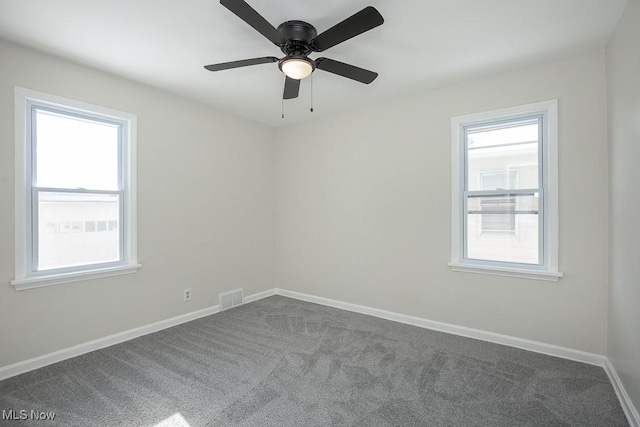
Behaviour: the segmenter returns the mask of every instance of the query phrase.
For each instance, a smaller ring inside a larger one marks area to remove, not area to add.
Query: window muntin
[[[557,100],[452,118],[453,164],[453,193],[452,259],[449,264],[453,270],[531,278],[543,280],[555,280],[563,275],[557,270]]]
[[[136,119],[134,115],[26,89],[16,87],[16,238],[15,279],[10,282],[18,290],[134,272],[141,267],[137,262],[135,184],[135,151]]]

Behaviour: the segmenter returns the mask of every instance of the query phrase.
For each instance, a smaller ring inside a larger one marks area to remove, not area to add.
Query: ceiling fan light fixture
[[[292,79],[299,80],[303,79],[309,76],[314,70],[314,65],[312,61],[307,58],[303,57],[295,57],[293,58],[287,58],[280,62],[279,66],[282,72],[288,77]]]

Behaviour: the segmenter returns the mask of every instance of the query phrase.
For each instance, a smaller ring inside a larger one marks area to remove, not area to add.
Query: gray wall
[[[277,133],[276,152],[277,283],[282,288],[449,323],[602,354],[606,347],[608,258],[607,245],[607,146],[604,53],[593,53],[406,97],[335,116],[281,129]],[[454,272],[448,268],[451,243],[451,117],[546,100],[559,98],[559,228],[559,266],[566,276],[556,283]]]
[[[636,407],[640,409],[640,224],[638,220],[640,207],[640,129],[640,0],[630,0],[614,35],[607,48],[606,59],[609,118],[610,212],[610,261],[608,355]]]
[[[0,223],[0,366],[6,365],[199,309],[216,305],[219,292],[242,286],[248,295],[274,287],[274,131],[270,128],[224,114],[141,85],[0,41]],[[138,255],[143,267],[136,274],[60,285],[17,292],[8,284],[14,273],[14,85],[138,114]],[[192,287],[192,301],[184,303],[182,289]]]

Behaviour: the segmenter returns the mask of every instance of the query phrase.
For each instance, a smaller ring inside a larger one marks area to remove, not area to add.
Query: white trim
[[[48,286],[107,277],[134,273],[143,266],[140,264],[133,264],[90,270],[86,270],[61,274],[36,277],[31,277],[13,280],[9,283],[18,291]]]
[[[297,292],[277,288],[276,294],[292,298],[377,317],[423,328],[499,344],[585,363],[603,367],[605,356],[559,346],[476,329],[445,323],[383,310]]]
[[[451,119],[452,154],[451,159],[451,170],[452,194],[451,261],[448,265],[456,272],[462,271],[472,273],[491,274],[521,278],[556,281],[563,276],[558,270],[558,124],[558,99],[455,117]],[[542,207],[544,229],[542,230],[544,237],[539,247],[543,252],[543,270],[531,269],[513,268],[503,263],[482,262],[480,265],[464,258],[463,241],[464,228],[463,223],[463,203],[460,190],[464,188],[464,177],[465,171],[462,162],[464,154],[462,126],[479,124],[496,119],[511,120],[528,114],[544,114],[543,156],[541,160],[544,167],[544,187]]]
[[[611,381],[623,409],[632,427],[640,427],[640,417],[609,359],[605,356],[515,337],[469,328],[388,311],[283,289],[275,288],[247,296],[244,300],[244,304],[252,302],[274,295],[278,295],[377,317],[423,328],[504,345],[603,367]],[[77,356],[168,328],[219,312],[219,305],[209,307],[125,331],[56,351],[48,354],[5,366],[0,368],[0,381],[30,371]]]
[[[218,305],[196,311],[132,329],[87,342],[70,347],[38,357],[30,359],[0,368],[0,380],[4,379],[39,368],[96,350],[107,347],[158,331],[213,314],[218,313]]]
[[[545,206],[546,224],[548,236],[547,258],[548,268],[550,272],[559,272],[558,258],[559,256],[559,177],[559,123],[558,100],[556,99],[545,103],[547,110],[547,121],[546,121],[548,137],[546,155],[545,161],[549,164],[546,170],[548,180],[545,195]]]
[[[219,305],[213,306],[149,324],[87,342],[63,349],[37,357],[2,367],[0,367],[0,381],[14,376],[40,368],[93,351],[110,346],[165,329],[203,317],[218,313],[219,311]],[[266,291],[251,295],[245,298],[245,303],[255,301],[275,294],[275,289]]]
[[[87,110],[102,116],[118,120],[126,119],[129,120],[135,120],[137,116],[135,114],[126,112],[68,98],[34,90],[17,86],[15,86],[15,92],[17,97],[21,97],[23,100],[27,99],[31,99],[44,102],[50,105],[69,109],[69,108],[83,111]],[[25,105],[23,101],[20,105]]]
[[[638,411],[635,407],[625,388],[614,367],[609,358],[605,358],[604,369],[608,376],[612,384],[627,419],[631,427],[640,427],[640,415]]]
[[[15,87],[14,105],[15,153],[14,203],[15,221],[14,233],[15,249],[15,277],[26,277],[26,237],[27,233],[26,224],[26,198],[27,192],[25,179],[27,170],[25,140],[26,142],[26,89]],[[24,177],[19,180],[18,177]]]
[[[126,169],[124,188],[126,188],[124,200],[124,218],[125,236],[130,237],[125,240],[124,254],[124,259],[131,263],[137,263],[138,259],[137,248],[137,115],[130,115],[127,128],[128,132],[127,139],[128,143],[124,155],[124,162]]]
[[[287,297],[363,314],[432,330],[504,345],[534,352],[576,361],[602,367],[608,376],[615,391],[623,411],[631,427],[640,427],[640,416],[610,360],[606,356],[598,354],[520,338],[435,321],[413,316],[409,316],[384,310],[307,294],[277,288],[275,294]]]
[[[557,272],[551,272],[544,270],[539,270],[519,268],[514,268],[493,266],[475,265],[468,263],[461,263],[449,262],[448,264],[451,268],[452,271],[473,273],[521,278],[548,281],[558,281],[559,277],[563,277],[563,273]]]
[[[244,304],[252,302],[274,295],[279,295],[368,315],[433,330],[495,343],[603,367],[605,363],[605,356],[510,336],[435,321],[330,299],[277,288],[268,290],[247,296],[244,300]],[[0,380],[4,379],[92,351],[109,346],[219,312],[219,307],[216,305],[211,307],[178,316],[77,345],[51,353],[0,368]]]
[[[282,289],[275,289],[275,294],[300,300],[310,302],[407,324],[423,328],[518,348],[525,350],[598,366],[603,368],[610,380],[623,410],[631,427],[640,427],[640,416],[610,360],[606,356],[535,341],[479,330],[397,313],[379,309]]]
[[[452,147],[451,168],[452,173],[451,180],[452,197],[451,202],[452,209],[451,214],[452,221],[451,226],[451,262],[458,262],[463,256],[463,249],[460,243],[463,239],[463,222],[462,211],[463,207],[460,193],[464,180],[462,175],[461,161],[464,157],[462,140],[461,142],[462,135],[460,131],[460,122],[456,117],[451,120]]]
[[[275,295],[276,295],[276,290],[277,289],[273,288],[268,290],[250,295],[245,297],[243,302],[244,304],[256,301],[265,298]]]

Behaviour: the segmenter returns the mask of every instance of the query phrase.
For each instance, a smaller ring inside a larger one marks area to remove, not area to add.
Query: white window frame
[[[141,266],[137,260],[136,155],[137,119],[136,115],[15,86],[15,279],[10,282],[16,290],[20,290],[117,275],[134,273]],[[65,269],[59,269],[52,272],[42,271],[36,272],[33,263],[32,225],[34,212],[32,206],[32,183],[33,165],[31,151],[30,109],[34,106],[47,108],[71,115],[75,114],[122,123],[121,147],[119,165],[122,170],[121,177],[122,206],[121,215],[122,224],[121,247],[122,260],[114,263],[96,264]]]
[[[448,264],[453,271],[523,278],[550,281],[557,281],[563,274],[558,271],[558,99],[508,108],[460,116],[452,118],[452,227],[451,260]],[[467,259],[464,254],[465,241],[464,229],[465,203],[464,199],[466,168],[465,127],[499,121],[510,121],[535,115],[542,115],[542,145],[540,149],[539,161],[542,181],[541,208],[541,223],[542,227],[540,248],[542,252],[540,265]]]

